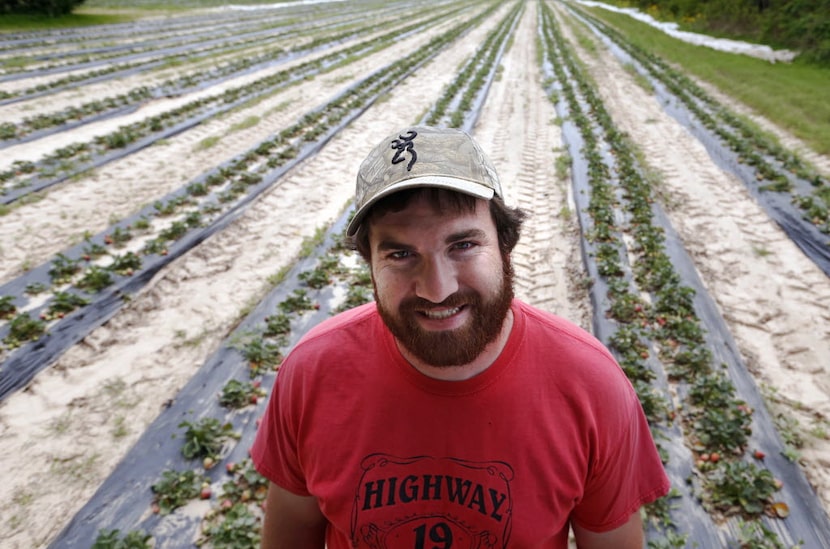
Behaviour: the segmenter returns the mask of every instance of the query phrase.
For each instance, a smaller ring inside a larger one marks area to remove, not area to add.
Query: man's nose
[[[458,290],[457,274],[455,269],[445,258],[428,258],[422,264],[415,285],[415,291],[417,296],[435,303],[440,303]]]

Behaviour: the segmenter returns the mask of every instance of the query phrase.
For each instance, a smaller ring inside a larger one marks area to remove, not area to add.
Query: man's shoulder
[[[526,347],[523,356],[530,363],[536,364],[537,372],[545,372],[539,376],[567,400],[579,404],[583,414],[587,408],[600,411],[591,413],[591,417],[601,417],[607,413],[616,414],[620,417],[629,417],[637,400],[636,394],[620,366],[608,348],[590,333],[566,319],[525,304],[521,309],[525,316]]]
[[[579,348],[585,351],[592,351],[611,358],[610,352],[595,336],[572,321],[519,300],[514,300],[514,307],[523,314],[527,326],[526,330],[528,335],[535,344],[548,340],[556,343]]]

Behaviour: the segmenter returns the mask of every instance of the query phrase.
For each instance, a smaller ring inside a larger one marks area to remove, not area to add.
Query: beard
[[[513,269],[509,259],[503,259],[503,274],[500,288],[493,295],[486,297],[473,290],[464,290],[452,294],[439,305],[418,297],[411,297],[401,302],[396,312],[386,308],[378,297],[375,286],[375,299],[380,316],[393,335],[405,349],[425,364],[436,367],[462,366],[471,362],[483,352],[500,334],[514,295],[513,288]],[[417,321],[419,310],[436,307],[450,308],[463,305],[471,311],[470,319],[464,326],[452,330],[436,331],[424,330]]]

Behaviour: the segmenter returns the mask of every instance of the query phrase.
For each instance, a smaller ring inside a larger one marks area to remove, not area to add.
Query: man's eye
[[[388,257],[392,259],[405,259],[411,256],[411,252],[404,250],[400,250],[402,251],[398,251],[390,253]]]
[[[472,242],[466,241],[462,242],[461,242],[454,244],[454,249],[466,250],[474,247],[476,245]]]

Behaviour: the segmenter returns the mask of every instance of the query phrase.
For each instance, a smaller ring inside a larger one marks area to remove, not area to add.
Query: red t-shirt
[[[608,351],[590,334],[562,319],[514,300],[514,326],[500,357],[486,371],[466,381],[441,381],[421,375],[401,355],[372,302],[328,320],[311,330],[285,359],[252,450],[252,458],[258,470],[271,481],[298,495],[315,495],[330,525],[327,531],[327,548],[566,548],[569,520],[597,533],[621,526],[637,508],[667,493],[669,484],[634,389]]]

